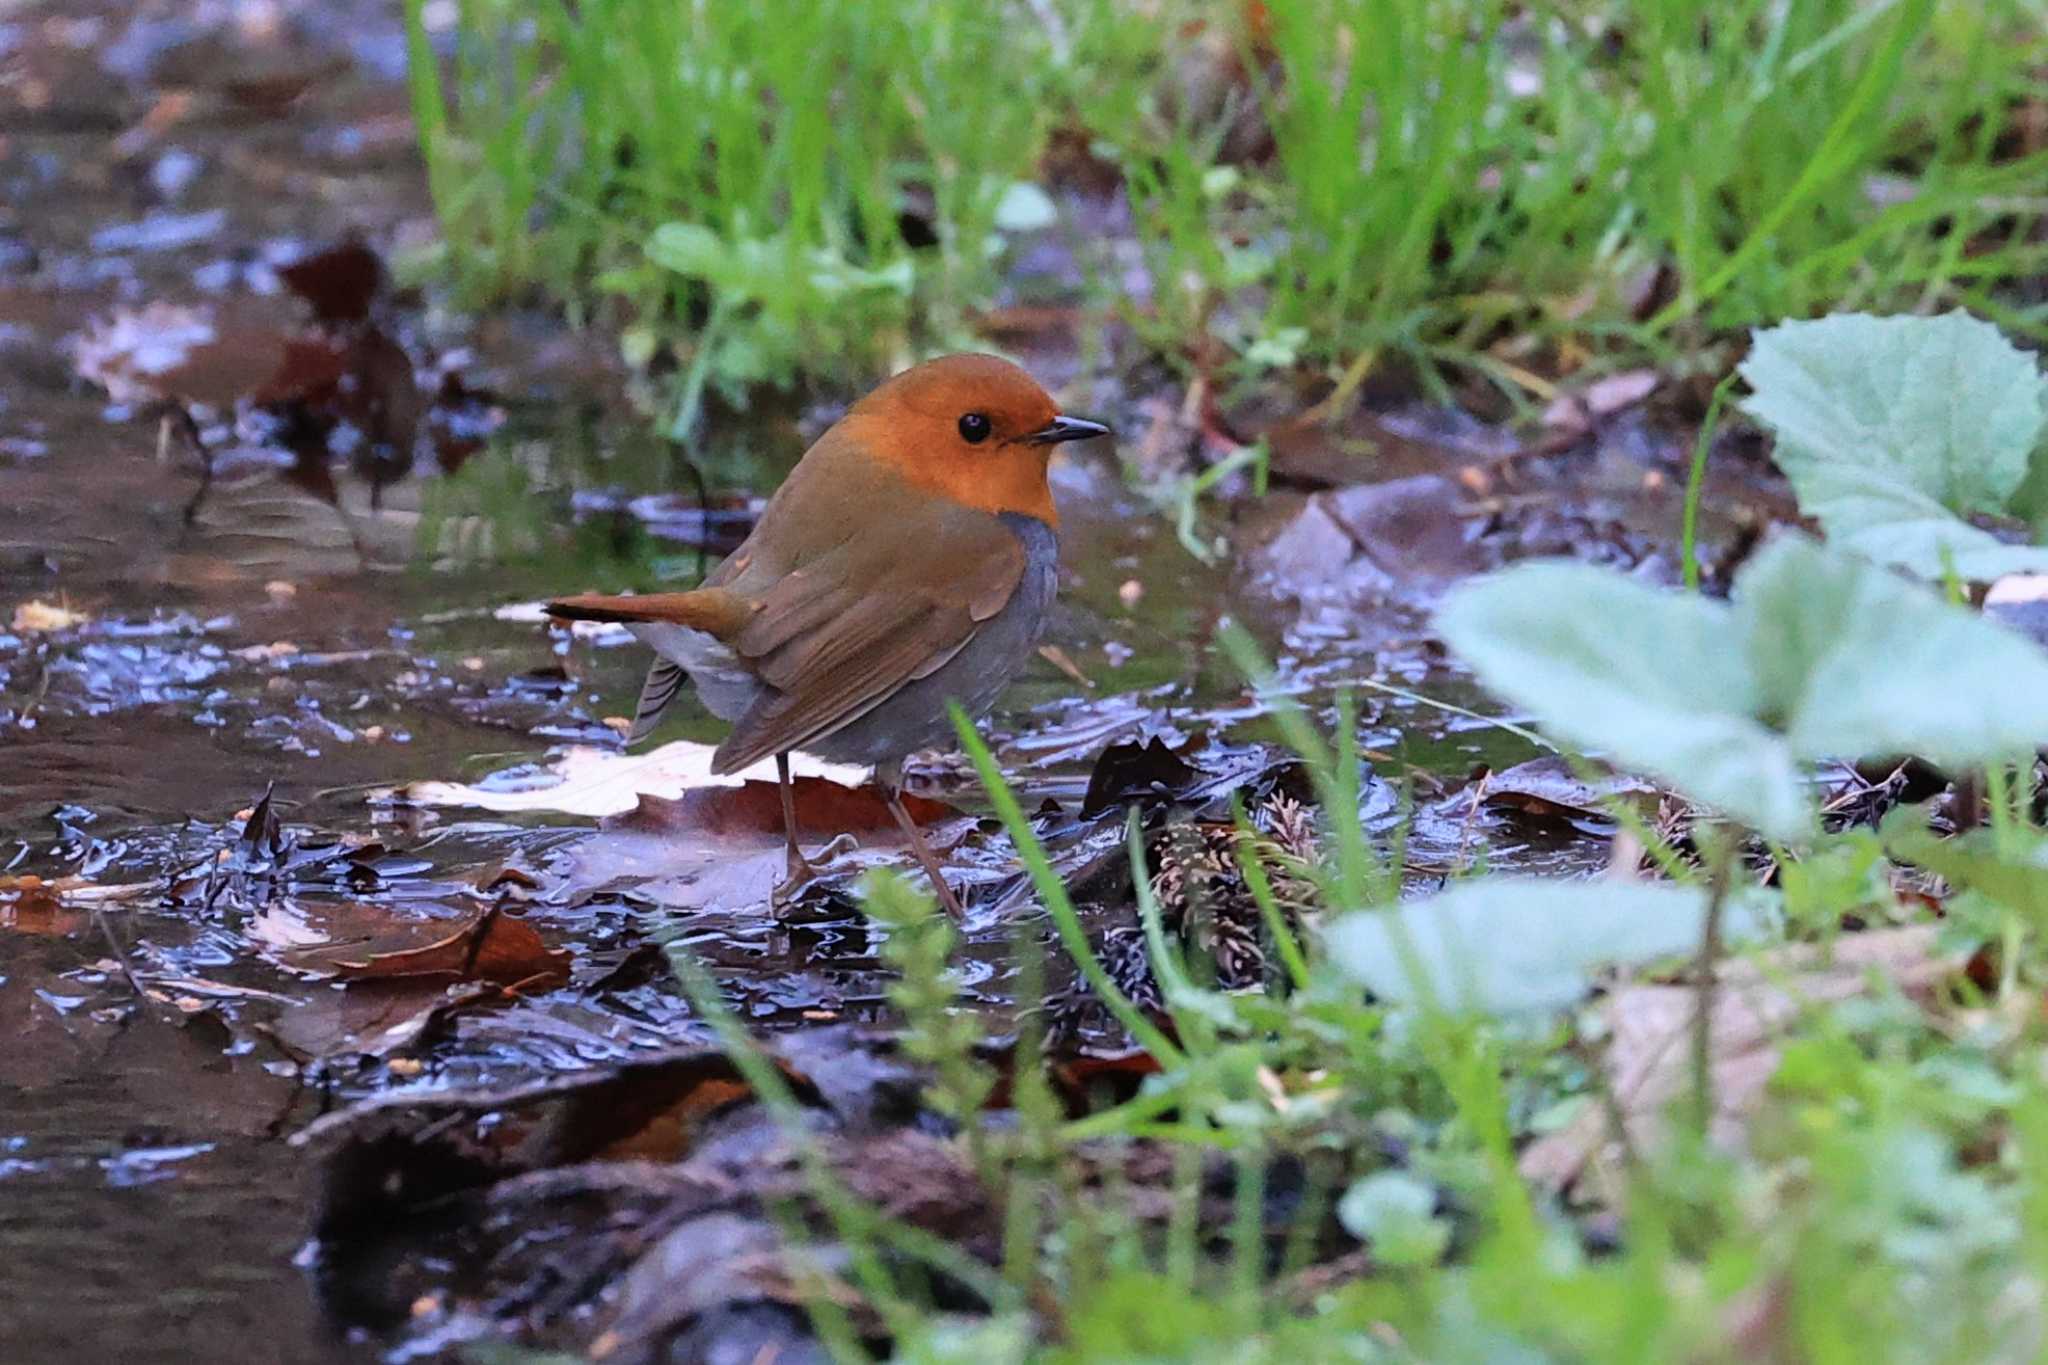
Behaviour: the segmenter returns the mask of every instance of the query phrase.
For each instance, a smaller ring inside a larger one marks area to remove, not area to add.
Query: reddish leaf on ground
[[[1045,1057],[1045,1073],[1070,1118],[1079,1118],[1135,1097],[1147,1077],[1159,1074],[1162,1068],[1156,1058],[1140,1048],[1116,1053],[1083,1052]],[[984,1054],[982,1059],[998,1069],[998,1082],[987,1103],[990,1109],[1001,1110],[1014,1106],[1016,1048],[1008,1047]]]
[[[52,937],[65,937],[77,932],[85,926],[89,915],[83,910],[63,904],[57,884],[34,876],[0,877],[0,930],[23,934]]]
[[[686,791],[678,800],[643,794],[636,810],[606,821],[603,828],[661,833],[693,833],[736,838],[749,834],[773,835],[779,846],[784,827],[779,789],[773,782],[750,781],[736,786],[708,787]],[[878,791],[870,786],[852,788],[824,778],[797,776],[791,781],[799,837],[898,830],[894,819]],[[961,813],[944,803],[906,793],[902,802],[919,826],[931,826]]]
[[[301,258],[277,272],[287,287],[310,306],[316,319],[323,323],[359,322],[367,316],[371,303],[384,284],[385,270],[377,254],[361,242],[350,240]]]
[[[692,788],[674,800],[643,794],[633,811],[605,819],[596,835],[568,849],[550,867],[551,896],[570,899],[605,891],[629,891],[671,909],[727,909],[766,904],[787,870],[780,795],[773,782],[750,781],[737,785]],[[876,862],[901,859],[908,844],[875,788],[853,788],[822,778],[797,777],[793,782],[798,837],[815,863],[829,865],[835,878],[851,875]],[[946,804],[908,795],[904,802],[936,851],[953,847],[969,824]],[[825,847],[849,838],[858,848],[844,857],[825,857]]]
[[[419,978],[490,982],[502,985],[551,982],[568,974],[570,954],[549,948],[529,922],[495,908],[461,921],[408,918],[385,904],[355,903],[336,905],[273,907],[251,919],[248,930],[267,954],[288,968],[321,978],[337,978],[353,982]]]
[[[335,974],[346,981],[436,976],[513,985],[566,977],[571,955],[566,951],[549,949],[536,930],[525,921],[493,908],[449,935],[425,946],[365,955],[358,959],[330,958]]]

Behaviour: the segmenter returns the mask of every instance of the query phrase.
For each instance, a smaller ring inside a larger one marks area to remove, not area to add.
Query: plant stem
[[[1732,369],[1713,390],[1693,451],[1683,505],[1681,536],[1681,562],[1685,586],[1688,591],[1697,592],[1700,588],[1701,573],[1696,550],[1697,521],[1707,463],[1723,406],[1739,375]]]
[[[1695,970],[1697,996],[1692,1035],[1692,1102],[1694,1125],[1703,1139],[1708,1132],[1714,1106],[1712,1071],[1712,1017],[1718,994],[1717,963],[1722,951],[1722,919],[1739,843],[1730,833],[1716,831],[1710,861],[1708,900]]]

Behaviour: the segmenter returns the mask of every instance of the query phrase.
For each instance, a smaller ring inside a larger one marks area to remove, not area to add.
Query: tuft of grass
[[[543,0],[534,6],[462,0],[446,69],[430,59],[424,0],[407,0],[414,102],[455,278],[475,301],[536,288],[586,312],[608,295],[620,298],[631,350],[645,362],[672,353],[679,372],[735,391],[802,370],[836,376],[866,373],[920,342],[959,336],[965,310],[989,295],[1004,197],[1033,170],[1049,119],[1043,88],[1054,72],[1043,40],[1001,8],[955,0],[877,7],[837,0],[793,6],[643,5],[623,0]]]
[[[1087,303],[1123,315],[1153,349],[1190,368],[1323,367],[1350,391],[1383,356],[1473,366],[1513,390],[1533,348],[1552,343],[1564,368],[1603,346],[1654,354],[1766,320],[1849,307],[1973,306],[2026,335],[2048,335],[2048,314],[2008,290],[2048,265],[2040,228],[2048,152],[2024,131],[2024,112],[2048,95],[2038,0],[1751,0],[1527,7],[1504,0],[1270,0],[1254,7],[1112,0],[925,0],[880,8],[839,0],[783,7],[459,0],[451,53],[435,61],[422,0],[407,0],[414,105],[451,268],[472,299],[538,290],[584,315],[609,307],[637,360],[673,364],[685,418],[707,384],[733,392],[802,373],[857,379],[922,348],[961,344],[1005,273],[1002,226],[1017,186],[1048,174],[1043,155],[1055,130],[1120,175],[1133,241],[1079,242]],[[1131,291],[1127,244],[1143,262],[1150,288]]]

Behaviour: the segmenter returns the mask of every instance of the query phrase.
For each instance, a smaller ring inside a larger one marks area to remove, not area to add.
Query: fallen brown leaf
[[[513,985],[565,977],[569,971],[570,953],[548,948],[535,929],[523,920],[493,908],[448,936],[420,947],[366,955],[352,959],[332,955],[326,961],[343,981],[438,976]]]
[[[294,1054],[315,1058],[354,1054],[385,1057],[416,1045],[445,1026],[459,1012],[505,1000],[505,991],[491,984],[473,982],[442,988],[431,977],[363,981],[349,989],[316,992],[300,1007],[283,1011],[263,1030]]]
[[[605,820],[597,834],[567,849],[548,869],[549,896],[555,900],[605,891],[629,891],[673,909],[731,909],[766,904],[787,869],[780,796],[774,782],[749,781],[739,786],[695,787],[674,801],[646,793],[632,811]],[[858,856],[844,860],[850,873],[882,857],[899,856],[908,844],[874,788],[845,786],[822,778],[798,776],[792,782],[799,837],[813,861],[830,867],[819,846],[849,835],[859,846]],[[928,842],[940,853],[957,843],[967,824],[951,806],[908,794],[903,800],[915,821],[929,829]]]
[[[1563,819],[1585,818],[1606,819],[1608,801],[1617,799],[1636,806],[1656,804],[1657,788],[1636,778],[1611,773],[1592,781],[1582,778],[1562,756],[1546,755],[1489,775],[1481,799],[1488,806],[1514,810],[1524,814]],[[1455,799],[1464,801],[1464,792]]]
[[[1917,925],[1841,936],[1829,957],[1817,946],[1797,945],[1722,965],[1710,1029],[1714,1111],[1709,1124],[1709,1138],[1724,1148],[1739,1148],[1780,1060],[1779,1042],[1807,1007],[1851,999],[1886,981],[1923,1003],[1958,969],[1956,959],[1936,953],[1936,926]],[[1604,1070],[1630,1146],[1639,1152],[1652,1149],[1667,1136],[1666,1111],[1692,1085],[1691,1040],[1698,993],[1693,985],[1639,984],[1624,987],[1609,999],[1605,1011],[1610,1032]],[[1523,1151],[1518,1166],[1526,1179],[1552,1190],[1590,1186],[1597,1202],[1619,1203],[1625,1148],[1613,1130],[1607,1105],[1591,1105],[1562,1130],[1537,1140]]]
[[[317,978],[355,982],[432,978],[490,982],[506,986],[557,980],[568,973],[570,954],[549,948],[529,922],[494,907],[465,920],[415,918],[375,901],[316,905],[277,904],[250,919],[247,932],[266,955],[286,968]]]

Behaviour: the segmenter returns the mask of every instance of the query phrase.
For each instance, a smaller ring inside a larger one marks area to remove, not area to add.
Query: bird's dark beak
[[[1054,418],[1048,425],[1023,437],[1026,444],[1049,445],[1111,434],[1109,428],[1105,424],[1070,416],[1063,415]]]

